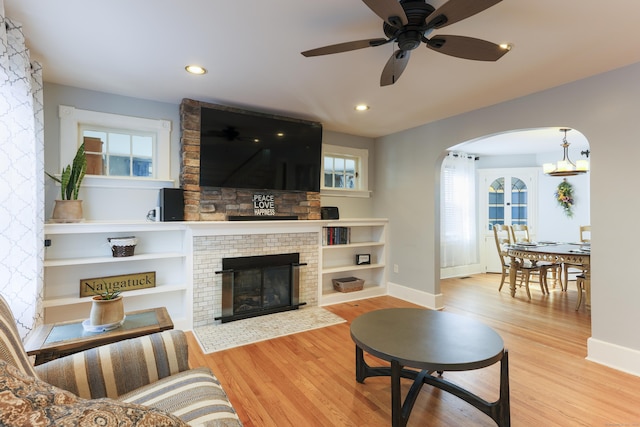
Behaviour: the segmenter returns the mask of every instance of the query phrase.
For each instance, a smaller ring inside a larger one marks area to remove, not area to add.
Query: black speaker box
[[[339,212],[338,207],[321,207],[321,219],[328,219],[335,220],[339,219]]]
[[[160,209],[160,221],[184,221],[184,193],[183,189],[175,188],[161,188],[159,194],[159,198],[158,205]]]

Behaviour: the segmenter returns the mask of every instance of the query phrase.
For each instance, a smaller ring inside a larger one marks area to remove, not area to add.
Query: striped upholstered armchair
[[[204,426],[227,427],[242,426],[220,383],[208,368],[189,369],[186,337],[182,331],[172,330],[103,346],[68,356],[34,367],[26,354],[17,330],[14,317],[5,300],[0,295],[0,426],[15,426],[39,425],[46,426],[68,425],[141,426]]]

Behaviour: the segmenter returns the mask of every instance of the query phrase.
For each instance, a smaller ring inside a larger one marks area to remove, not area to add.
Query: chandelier
[[[566,133],[572,129],[563,128],[559,130],[564,133],[563,142],[561,145],[564,150],[564,154],[563,159],[559,161],[555,164],[551,163],[547,163],[543,164],[543,172],[548,175],[553,176],[571,176],[586,173],[589,169],[589,164],[588,160],[579,160],[574,164],[570,159],[568,153],[569,142],[566,140]],[[588,157],[588,151],[583,151],[582,154],[584,154]]]

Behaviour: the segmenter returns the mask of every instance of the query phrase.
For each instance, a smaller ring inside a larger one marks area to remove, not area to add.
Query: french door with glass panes
[[[493,232],[493,225],[498,224],[519,224],[528,225],[531,240],[535,240],[537,225],[537,205],[538,195],[537,186],[538,168],[518,168],[516,169],[482,169],[478,171],[479,177],[479,201],[480,245],[482,249],[481,260],[487,272],[501,272],[501,267]]]

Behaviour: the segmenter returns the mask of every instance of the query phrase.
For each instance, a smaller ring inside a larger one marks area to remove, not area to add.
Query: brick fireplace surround
[[[254,193],[269,193],[275,195],[276,216],[295,216],[302,220],[321,220],[320,209],[320,194],[316,192],[282,191],[275,190],[261,191],[227,188],[201,188],[199,184],[200,166],[200,116],[201,106],[220,108],[219,106],[189,99],[183,99],[180,106],[181,128],[181,163],[180,180],[181,186],[184,190],[185,206],[185,221],[219,221],[226,220],[230,216],[250,216],[254,215],[252,198]],[[229,111],[235,109],[228,107]]]
[[[222,275],[214,273],[222,269],[222,259],[231,257],[269,255],[288,253],[300,253],[300,263],[308,264],[301,267],[300,276],[300,302],[306,302],[306,306],[318,306],[318,252],[319,236],[317,232],[275,232],[266,234],[246,234],[194,236],[193,245],[193,327],[198,327],[221,323],[214,319],[222,314]]]

